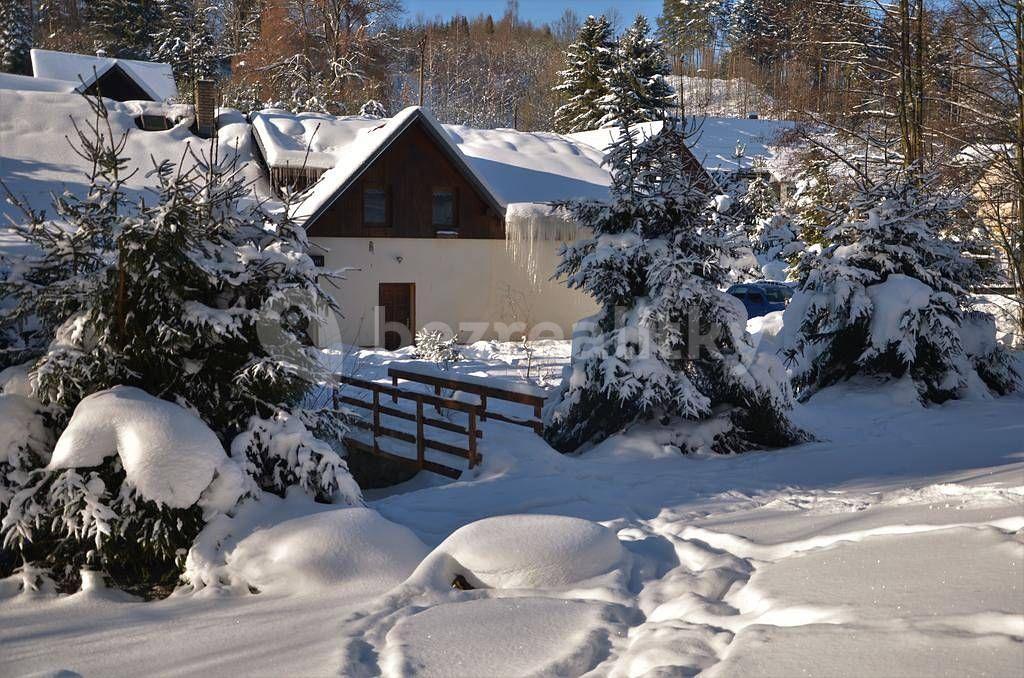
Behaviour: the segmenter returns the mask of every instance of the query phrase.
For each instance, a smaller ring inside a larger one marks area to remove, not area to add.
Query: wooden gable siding
[[[146,91],[119,66],[115,64],[104,73],[84,91],[85,94],[94,96],[98,93],[103,97],[117,101],[150,101],[154,99]]]
[[[484,239],[504,239],[504,221],[486,201],[417,120],[399,135],[350,187],[313,222],[306,226],[311,237],[380,237],[435,238],[441,228],[432,224],[432,189],[455,189],[457,217],[455,226],[447,230],[457,231],[459,238]],[[368,226],[363,223],[362,195],[365,187],[382,188],[388,192],[387,226]]]

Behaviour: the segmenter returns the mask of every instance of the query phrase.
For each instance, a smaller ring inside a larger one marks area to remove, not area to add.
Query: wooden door
[[[389,350],[394,350],[402,346],[411,344],[414,338],[415,314],[414,302],[415,298],[415,283],[379,283],[379,305],[383,308],[384,322],[384,349]]]

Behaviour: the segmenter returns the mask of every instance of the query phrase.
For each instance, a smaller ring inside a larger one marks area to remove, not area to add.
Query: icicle
[[[534,287],[538,287],[542,279],[546,279],[552,272],[541,273],[537,267],[537,241],[571,241],[577,238],[578,224],[567,219],[564,212],[546,204],[536,203],[516,203],[508,206],[506,213],[506,250],[514,261],[524,266],[531,283]]]

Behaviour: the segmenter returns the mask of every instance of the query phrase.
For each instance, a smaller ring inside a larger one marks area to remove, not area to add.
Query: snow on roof
[[[794,122],[776,120],[720,117],[707,117],[703,121],[697,135],[691,140],[690,149],[707,171],[714,172],[729,172],[738,169],[749,169],[756,158],[761,158],[769,164],[776,154],[774,147],[782,133],[797,126]],[[565,135],[571,139],[582,142],[600,150],[604,149],[619,136],[619,128],[603,128]],[[641,137],[652,136],[661,129],[662,122],[651,122],[635,125]],[[737,145],[742,145],[743,158],[736,158]]]
[[[385,120],[356,116],[336,116],[320,113],[306,113],[294,114],[278,109],[267,109],[252,115],[252,127],[261,151],[267,164],[272,167],[306,167],[325,170],[333,168],[361,133],[381,125]]]
[[[70,149],[66,136],[73,136],[72,119],[80,126],[94,118],[87,101],[80,94],[30,91],[1,91],[0,100],[0,177],[15,195],[26,200],[34,210],[44,210],[49,217],[53,216],[51,192],[59,195],[64,189],[82,197],[86,193],[88,164]],[[129,160],[127,172],[134,172],[125,188],[132,200],[145,194],[157,184],[151,173],[154,160],[193,163],[194,159],[185,152],[188,143],[196,153],[204,153],[209,142],[193,135],[188,128],[189,120],[184,118],[165,131],[144,131],[137,128],[134,120],[141,112],[156,113],[158,107],[174,119],[180,107],[150,102],[119,102],[105,100],[114,136],[129,132],[124,154]],[[232,157],[237,152],[244,179],[255,183],[261,195],[269,195],[270,190],[252,153],[250,129],[243,116],[235,111],[223,109],[219,110],[218,152],[224,157]],[[0,199],[0,252],[12,250],[17,242],[7,231],[8,216],[20,221],[22,216],[17,208]]]
[[[75,91],[75,85],[67,81],[13,74],[5,73],[0,73],[0,89],[11,90],[57,92],[70,93]]]
[[[561,135],[541,132],[524,132],[508,129],[476,129],[462,126],[446,125],[445,129],[469,160],[471,165],[489,181],[506,205],[514,203],[536,203],[585,198],[603,199],[608,197],[609,173],[602,165],[604,154],[588,145]]]
[[[76,88],[84,89],[113,67],[118,66],[155,100],[167,100],[177,97],[177,89],[170,64],[71,53],[39,49],[32,49],[30,54],[35,77],[64,81],[74,83]]]
[[[273,167],[305,167],[331,170],[317,183],[299,213],[311,216],[353,179],[353,173],[360,171],[369,158],[388,144],[413,116],[420,115],[439,139],[464,162],[479,183],[486,187],[502,207],[515,203],[539,203],[577,198],[605,198],[608,194],[609,174],[602,166],[603,153],[587,144],[556,134],[505,129],[476,129],[459,125],[440,125],[425,111],[411,106],[390,119],[375,119],[357,116],[334,116],[312,113],[292,114],[272,108],[254,114],[252,122],[257,142],[268,164]]]
[[[390,119],[374,120],[374,126],[361,126],[353,136],[352,140],[336,158],[336,164],[317,181],[296,210],[296,217],[301,220],[312,220],[329,207],[396,138],[415,121],[420,120],[425,124],[427,130],[450,155],[455,164],[461,166],[468,179],[475,184],[485,200],[489,200],[497,211],[504,212],[504,207],[497,193],[489,184],[485,176],[472,166],[452,138],[438,122],[422,108],[414,106],[404,109]]]

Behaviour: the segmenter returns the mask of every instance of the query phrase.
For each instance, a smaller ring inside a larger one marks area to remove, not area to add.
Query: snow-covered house
[[[389,348],[410,343],[415,330],[428,326],[456,333],[461,339],[569,336],[573,323],[596,310],[592,299],[552,279],[561,242],[576,238],[577,227],[552,216],[549,202],[578,198],[602,198],[608,195],[609,174],[601,165],[603,154],[590,146],[554,134],[478,129],[438,124],[425,110],[412,106],[389,120],[264,111],[253,115],[253,137],[275,183],[314,184],[297,209],[313,242],[323,248],[327,266],[356,268],[336,293],[345,317],[318,332],[319,343],[341,340],[360,345],[383,343]]]
[[[101,93],[104,97],[118,101],[164,101],[176,98],[178,93],[170,64],[109,57],[102,55],[94,56],[40,49],[31,49],[31,62],[35,79],[57,83],[63,83],[75,91],[87,94]],[[46,89],[50,91],[62,91],[58,85],[49,85]],[[30,85],[23,89],[41,89]]]

